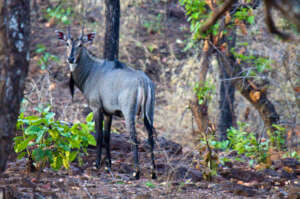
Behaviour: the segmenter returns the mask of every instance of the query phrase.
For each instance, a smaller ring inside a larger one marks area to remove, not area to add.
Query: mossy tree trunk
[[[25,79],[28,71],[30,55],[29,49],[30,19],[30,1],[26,0],[16,0],[12,1],[4,0],[0,0],[0,172],[4,171],[6,167],[6,163],[12,147],[11,143],[15,133],[15,128],[18,115],[19,114],[20,104],[23,97],[23,92],[25,83]]]

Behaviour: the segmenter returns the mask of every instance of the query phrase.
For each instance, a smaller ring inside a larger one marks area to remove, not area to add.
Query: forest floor
[[[160,132],[164,129],[158,129],[155,152],[158,176],[158,180],[152,180],[150,174],[150,166],[149,149],[143,131],[142,123],[138,122],[137,126],[139,134],[141,176],[141,180],[131,180],[132,168],[132,154],[128,134],[124,129],[124,122],[118,119],[114,124],[111,140],[112,166],[112,173],[107,173],[104,168],[97,169],[93,166],[97,155],[95,148],[88,148],[89,157],[84,157],[83,165],[73,162],[69,170],[61,170],[57,172],[47,168],[42,171],[30,171],[26,159],[16,160],[16,155],[12,154],[7,166],[7,170],[0,176],[0,198],[114,198],[134,198],[139,199],[162,198],[267,198],[300,198],[300,164],[296,159],[288,158],[278,159],[273,162],[271,168],[265,169],[255,169],[245,162],[232,161],[219,166],[217,175],[212,177],[211,181],[206,180],[204,175],[205,169],[197,160],[201,159],[198,151],[185,147],[183,143],[177,143],[165,137]],[[41,55],[35,53],[35,44],[44,44],[50,53],[64,55],[63,48],[56,43],[54,31],[59,26],[33,14],[32,27],[32,62],[28,78],[25,95],[29,103],[26,108],[25,114],[36,114],[33,107],[51,101],[52,111],[56,113],[56,118],[67,120],[73,122],[83,120],[90,110],[86,107],[84,98],[77,89],[73,102],[71,99],[67,84],[69,72],[63,61],[48,68],[48,72],[36,64]],[[159,10],[155,10],[156,14],[161,12],[170,17],[164,24],[159,24],[159,30],[154,27],[158,24],[146,25],[139,28],[139,37],[145,42],[155,39],[159,43],[164,44],[165,37],[175,42],[179,38],[184,41],[186,32],[182,33],[178,27],[183,27],[187,26],[180,9],[172,4],[163,4]],[[169,89],[159,85],[159,75],[160,71],[157,59],[161,62],[166,62],[162,56],[161,49],[167,50],[164,46],[148,46],[147,52],[151,51],[151,56],[147,58],[144,50],[130,46],[122,47],[135,56],[130,59],[124,54],[120,54],[121,60],[129,60],[133,65],[137,65],[140,59],[148,59],[146,72],[156,82],[159,92]],[[164,52],[169,55],[173,53],[180,59],[186,57],[189,53],[181,53],[182,47],[178,42],[174,47],[174,52]],[[238,155],[233,152],[218,152],[229,158]],[[159,106],[163,106],[165,102],[158,97],[157,102]],[[71,26],[80,29],[80,25],[75,23]],[[164,34],[164,38],[157,35],[157,31]],[[144,14],[149,15],[150,9]],[[163,117],[156,120],[163,120]]]
[[[123,198],[137,198],[141,199],[160,198],[246,198],[250,197],[255,198],[289,198],[294,199],[299,198],[300,188],[299,168],[300,164],[294,159],[288,158],[275,161],[272,169],[256,170],[248,166],[248,163],[242,163],[237,161],[233,161],[219,167],[218,174],[209,181],[205,180],[203,174],[205,170],[204,166],[196,167],[195,159],[200,159],[199,155],[195,155],[193,151],[183,151],[182,146],[176,143],[161,137],[156,139],[157,146],[155,151],[157,168],[158,180],[152,180],[150,166],[149,150],[146,140],[140,142],[139,152],[141,171],[141,180],[131,180],[132,168],[132,157],[130,157],[131,146],[129,141],[129,137],[123,134],[112,133],[111,149],[112,151],[112,173],[106,172],[104,168],[96,169],[94,165],[96,150],[92,148],[88,150],[89,156],[84,158],[83,165],[80,166],[76,163],[72,163],[70,170],[55,171],[46,168],[41,172],[37,171],[33,172],[29,169],[25,159],[9,161],[7,169],[0,179],[0,198],[3,194],[7,198]],[[237,155],[231,152],[228,157]]]

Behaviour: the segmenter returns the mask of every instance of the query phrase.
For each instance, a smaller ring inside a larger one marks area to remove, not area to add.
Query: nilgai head
[[[70,28],[68,28],[67,36],[64,32],[56,30],[57,37],[59,40],[63,40],[67,46],[67,52],[66,50],[67,56],[67,62],[69,63],[70,69],[73,72],[76,68],[82,50],[83,44],[87,43],[88,42],[92,42],[95,36],[95,33],[93,32],[85,35],[83,30],[85,29],[82,26],[82,31],[80,37],[76,39],[75,39],[72,37],[70,32]]]

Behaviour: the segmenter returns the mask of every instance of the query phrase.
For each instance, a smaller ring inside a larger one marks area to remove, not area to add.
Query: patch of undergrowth
[[[33,165],[37,168],[42,169],[48,165],[54,170],[58,170],[63,167],[67,169],[70,167],[70,163],[77,159],[80,165],[82,162],[82,156],[87,153],[87,149],[88,145],[96,146],[95,138],[90,133],[94,128],[94,122],[92,122],[93,116],[91,112],[87,117],[85,123],[76,123],[70,126],[67,122],[59,121],[54,119],[55,113],[50,111],[50,106],[35,108],[40,113],[37,115],[25,116],[23,112],[19,116],[17,124],[17,129],[21,131],[23,135],[14,137],[14,150],[18,155],[18,159],[25,157],[29,160],[33,160]]]
[[[247,132],[246,129],[248,125],[245,123],[238,123],[238,128],[231,127],[231,128],[227,130],[227,135],[228,139],[227,141],[223,141],[223,148],[224,146],[224,142],[228,144],[225,149],[227,148],[236,151],[238,155],[243,155],[242,159],[246,160],[248,158],[250,159],[249,164],[252,165],[255,163],[266,162],[267,154],[267,153],[269,149],[269,140],[263,139],[258,140],[255,133],[251,132]],[[216,147],[218,144],[218,142],[214,142],[217,144]]]
[[[244,162],[248,162],[249,166],[253,167],[256,165],[258,169],[271,167],[272,161],[271,156],[275,154],[284,154],[279,156],[279,158],[284,158],[289,157],[298,159],[300,158],[296,151],[288,151],[286,144],[286,130],[283,126],[279,125],[273,125],[274,130],[272,134],[270,132],[268,138],[258,138],[254,132],[248,132],[247,130],[248,124],[244,123],[238,122],[238,128],[231,127],[231,128],[227,130],[227,140],[223,141],[217,141],[215,135],[211,135],[205,134],[205,136],[201,138],[201,146],[199,150],[203,159],[199,162],[206,168],[207,168],[204,172],[204,177],[208,179],[217,174],[218,169],[220,164],[223,165],[227,162],[235,161]],[[237,155],[233,157],[222,156],[214,151],[218,151],[220,150],[227,152],[235,151]]]

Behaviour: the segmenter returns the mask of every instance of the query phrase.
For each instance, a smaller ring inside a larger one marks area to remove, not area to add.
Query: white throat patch
[[[74,71],[77,65],[78,64],[69,64],[70,70],[72,73]]]

